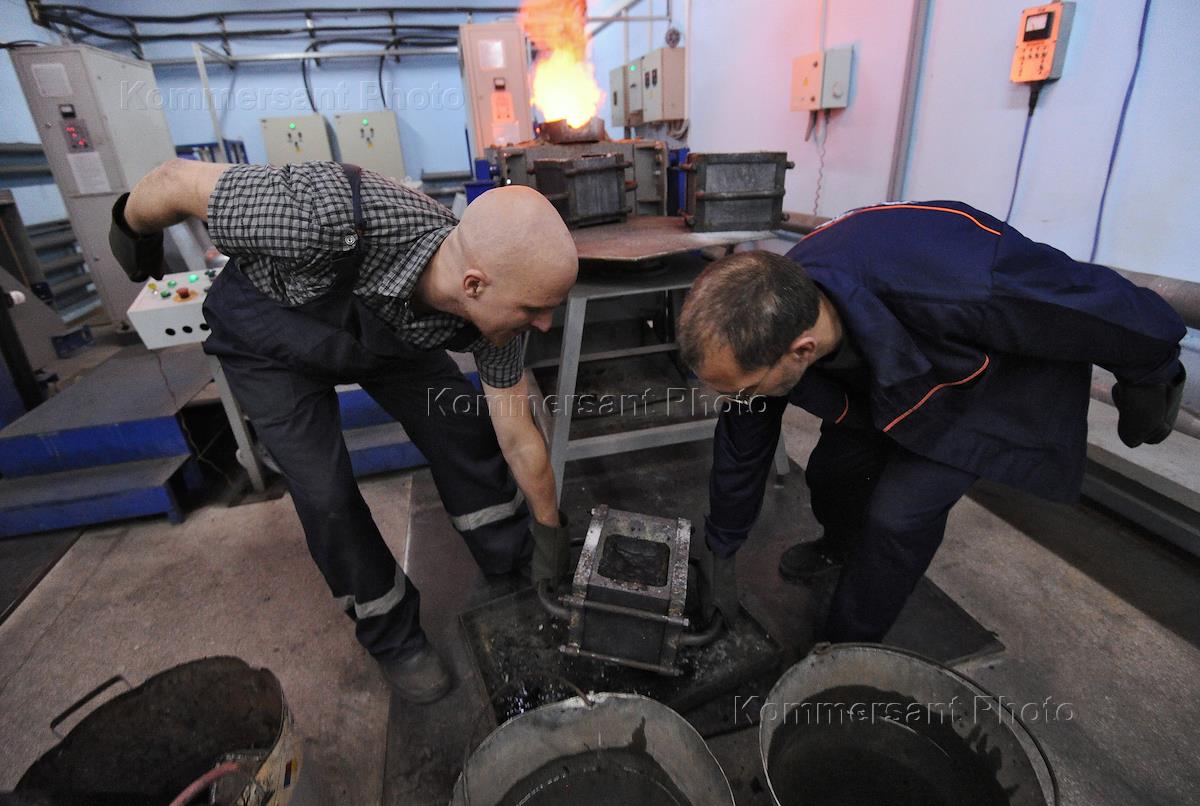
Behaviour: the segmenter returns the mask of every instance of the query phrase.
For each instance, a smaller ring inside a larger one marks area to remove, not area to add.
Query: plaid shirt
[[[306,303],[326,293],[333,283],[332,259],[352,247],[344,240],[354,229],[350,186],[340,167],[334,162],[309,162],[282,166],[236,165],[222,173],[207,204],[209,235],[223,253],[237,257],[240,269],[262,293],[289,307]],[[482,381],[499,389],[517,384],[522,374],[526,333],[499,348],[487,342],[469,322],[444,312],[418,318],[408,306],[421,273],[457,222],[449,210],[423,194],[404,188],[376,173],[364,169],[361,181],[361,202],[366,223],[365,251],[354,293],[407,343],[420,349],[446,348],[453,340],[455,349],[473,353]]]

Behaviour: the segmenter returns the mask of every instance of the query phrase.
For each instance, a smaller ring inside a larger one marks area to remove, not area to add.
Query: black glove
[[[1162,442],[1171,433],[1179,411],[1186,378],[1186,371],[1180,366],[1179,372],[1173,380],[1167,384],[1139,385],[1116,383],[1112,390],[1113,399],[1119,413],[1118,434],[1122,442],[1131,449],[1143,444],[1156,444]]]
[[[701,613],[706,620],[711,621],[717,611],[721,613],[727,625],[732,624],[738,612],[739,601],[735,568],[735,554],[725,558],[719,557],[706,547],[703,547],[697,559],[699,578],[699,596]]]
[[[109,233],[110,248],[118,263],[132,281],[141,283],[152,277],[157,280],[162,278],[164,273],[163,238],[162,231],[146,235],[139,235],[129,228],[124,213],[129,193],[125,193],[118,198],[112,209],[112,221]]]
[[[556,585],[568,575],[569,571],[570,548],[567,517],[561,511],[559,515],[560,525],[556,527],[546,526],[531,518],[530,531],[533,541],[533,552],[531,564],[531,580],[535,586],[542,581],[548,582],[552,587]]]

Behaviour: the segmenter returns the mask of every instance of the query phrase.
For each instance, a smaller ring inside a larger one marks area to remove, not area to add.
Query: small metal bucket
[[[1054,806],[1058,801],[1057,781],[1041,746],[1017,716],[997,698],[957,672],[911,653],[871,644],[845,644],[818,648],[782,675],[761,708],[760,751],[771,795],[778,806],[846,806],[867,803],[931,806]]]
[[[669,708],[643,696],[615,693],[602,693],[551,703],[517,716],[490,734],[467,760],[455,786],[451,806],[509,806],[513,804],[542,805],[568,803],[577,806],[624,804],[643,806],[733,806],[734,799],[725,775],[699,734],[686,720]]]

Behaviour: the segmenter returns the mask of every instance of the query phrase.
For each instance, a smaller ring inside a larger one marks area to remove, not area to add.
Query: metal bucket
[[[771,795],[778,806],[845,806],[885,802],[897,806],[994,806],[1052,806],[1058,802],[1057,781],[1041,747],[1019,718],[995,697],[955,671],[911,653],[871,644],[846,644],[818,648],[786,672],[772,689],[761,710],[760,751]]]
[[[192,796],[180,799],[185,790],[198,798],[211,787],[217,803],[237,803],[249,806],[307,806],[329,802],[311,769],[303,761],[301,743],[278,680],[268,669],[255,669],[236,657],[211,657],[171,667],[96,708],[25,772],[14,793],[36,804],[148,806],[192,801]],[[123,678],[114,677],[82,698],[51,723],[52,730]]]
[[[642,696],[616,693],[599,693],[586,698],[576,697],[529,711],[503,724],[483,741],[466,762],[453,791],[452,806],[544,806],[569,803],[573,806],[624,804],[643,806],[733,806],[734,799],[725,775],[699,734],[681,716],[662,704]]]

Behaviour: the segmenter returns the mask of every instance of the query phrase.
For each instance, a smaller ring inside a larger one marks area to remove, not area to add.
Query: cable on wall
[[[1040,81],[1030,84],[1030,92],[1027,117],[1025,122],[1008,208],[1004,221],[1007,223],[1011,217],[1019,184],[1023,161],[1032,119],[1042,88],[1046,82]]]
[[[1107,168],[1105,180],[1098,208],[1089,261],[1095,262],[1097,254],[1100,234],[1107,196],[1124,127],[1126,116],[1142,59],[1147,22],[1152,0],[1145,0],[1138,36],[1135,60],[1122,104]]]

